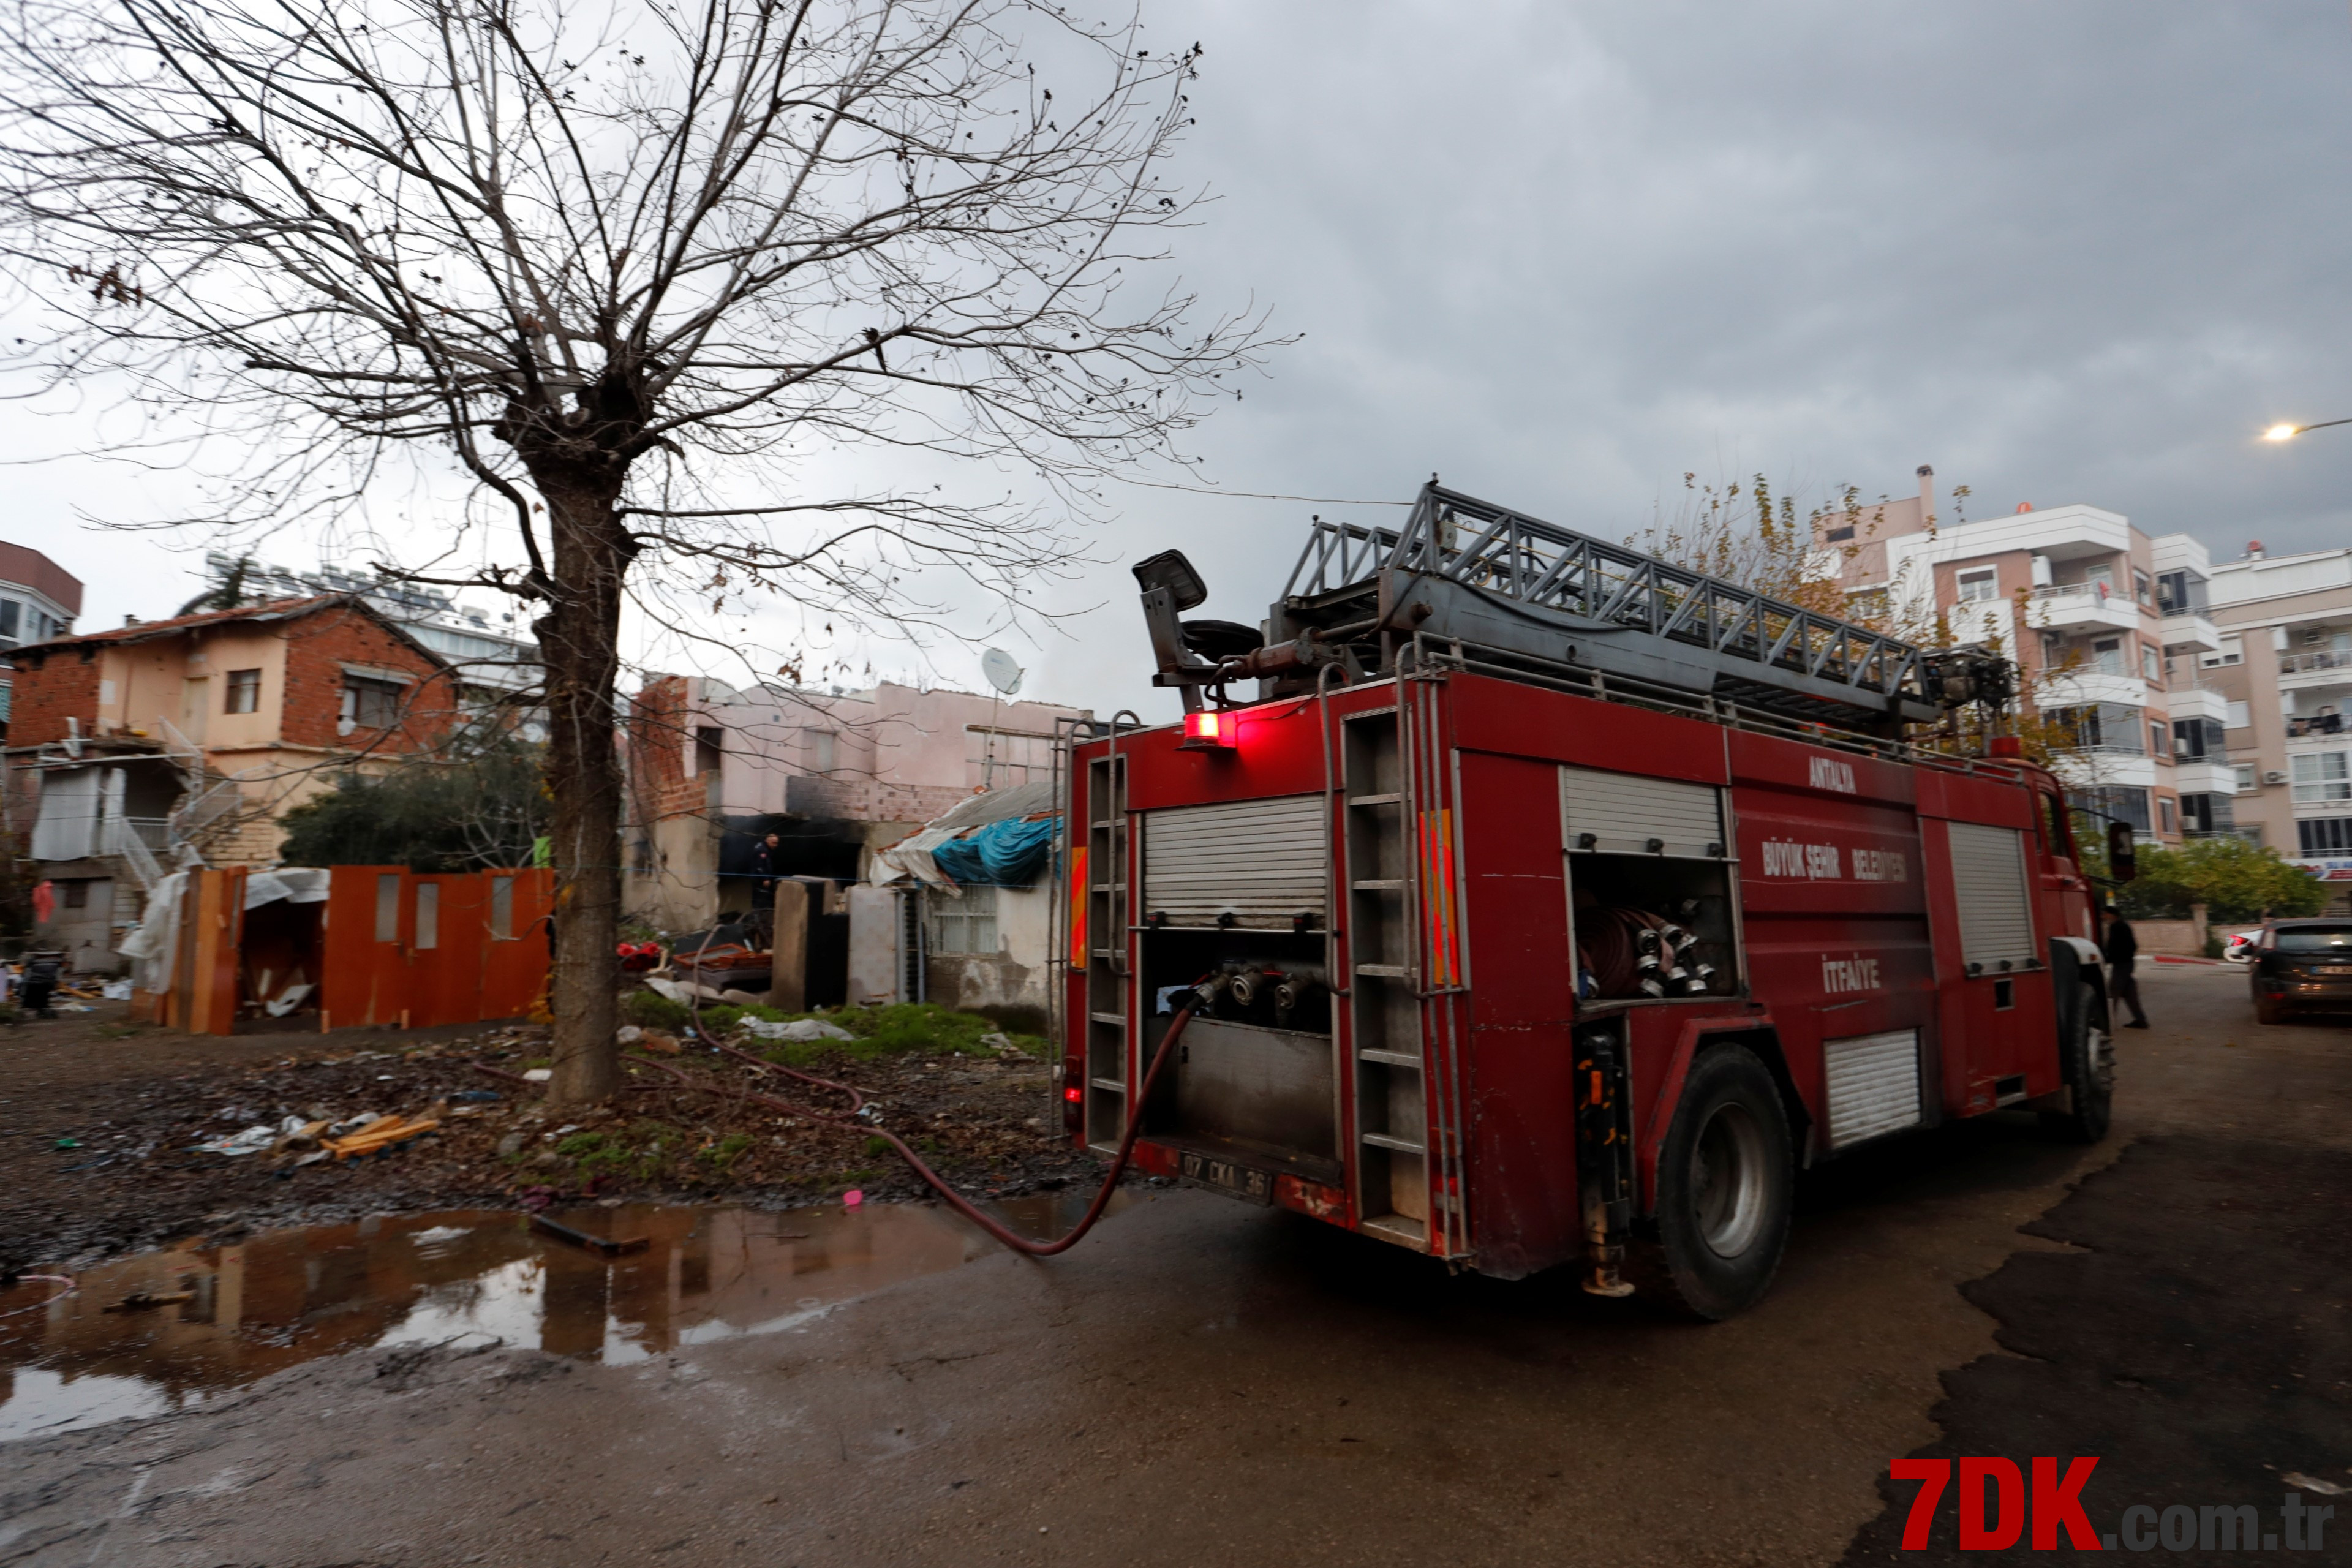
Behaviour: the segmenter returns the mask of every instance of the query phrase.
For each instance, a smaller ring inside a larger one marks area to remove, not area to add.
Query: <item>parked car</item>
[[[2234,963],[2244,963],[2250,961],[2252,949],[2257,943],[2263,928],[2256,927],[2226,933],[2222,956],[2224,961]]]
[[[2268,1025],[2285,1022],[2297,1012],[2314,1009],[2333,1011],[2352,1010],[2352,921],[2339,917],[2278,921],[2264,926],[2251,951],[2250,988],[2259,1022]]]

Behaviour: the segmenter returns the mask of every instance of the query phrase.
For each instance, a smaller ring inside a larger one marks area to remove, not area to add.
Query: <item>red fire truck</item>
[[[1432,484],[1397,531],[1319,521],[1264,627],[1179,619],[1206,591],[1174,552],[1137,567],[1162,684],[1184,693],[1181,724],[1097,726],[1067,751],[1060,1082],[1070,1134],[1106,1152],[1129,1138],[1139,1166],[1507,1278],[1575,1261],[1590,1291],[1647,1294],[1706,1320],[1740,1311],[1769,1288],[1788,1232],[1796,1171],[1905,1131],[2021,1106],[2087,1142],[2105,1133],[2113,1070],[2091,887],[2078,867],[2062,785],[2000,738],[1968,758],[1906,742],[1966,704],[2000,704],[2007,666],[1979,654],[1936,654]]]

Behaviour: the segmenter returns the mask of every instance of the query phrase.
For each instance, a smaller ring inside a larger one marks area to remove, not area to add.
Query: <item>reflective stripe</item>
[[[1087,963],[1087,917],[1090,889],[1087,877],[1088,846],[1080,843],[1071,846],[1068,879],[1069,940],[1068,957],[1072,969],[1085,969]]]
[[[1443,989],[1461,984],[1452,837],[1452,813],[1450,809],[1420,812],[1420,863],[1427,967],[1425,984],[1431,989]]]

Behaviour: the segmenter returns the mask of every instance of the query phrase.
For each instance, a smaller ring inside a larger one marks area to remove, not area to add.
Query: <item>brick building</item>
[[[138,893],[190,849],[214,866],[272,865],[283,840],[282,815],[349,773],[432,747],[456,716],[449,665],[354,595],[293,599],[59,637],[13,651],[13,714],[6,746],[6,825],[28,837],[30,855],[60,895],[55,919],[37,934],[46,944],[68,947],[79,968],[112,968],[113,937],[134,914]]]
[[[740,692],[708,678],[665,676],[648,679],[630,703],[625,753],[629,779],[624,908],[658,929],[686,931],[749,904],[750,856],[767,832],[782,839],[782,872],[851,881],[865,875],[872,849],[896,842],[981,790],[1045,780],[1051,773],[1056,721],[1087,715],[1076,709],[887,683],[847,692],[766,687]]]

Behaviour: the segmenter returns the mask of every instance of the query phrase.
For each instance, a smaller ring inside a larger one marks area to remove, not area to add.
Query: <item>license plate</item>
[[[1185,1181],[1214,1188],[1261,1205],[1272,1203],[1272,1177],[1264,1171],[1189,1152],[1182,1155],[1181,1173]]]
[[[2352,965],[2322,965],[2316,967],[2315,973],[2321,975],[2352,975]]]

